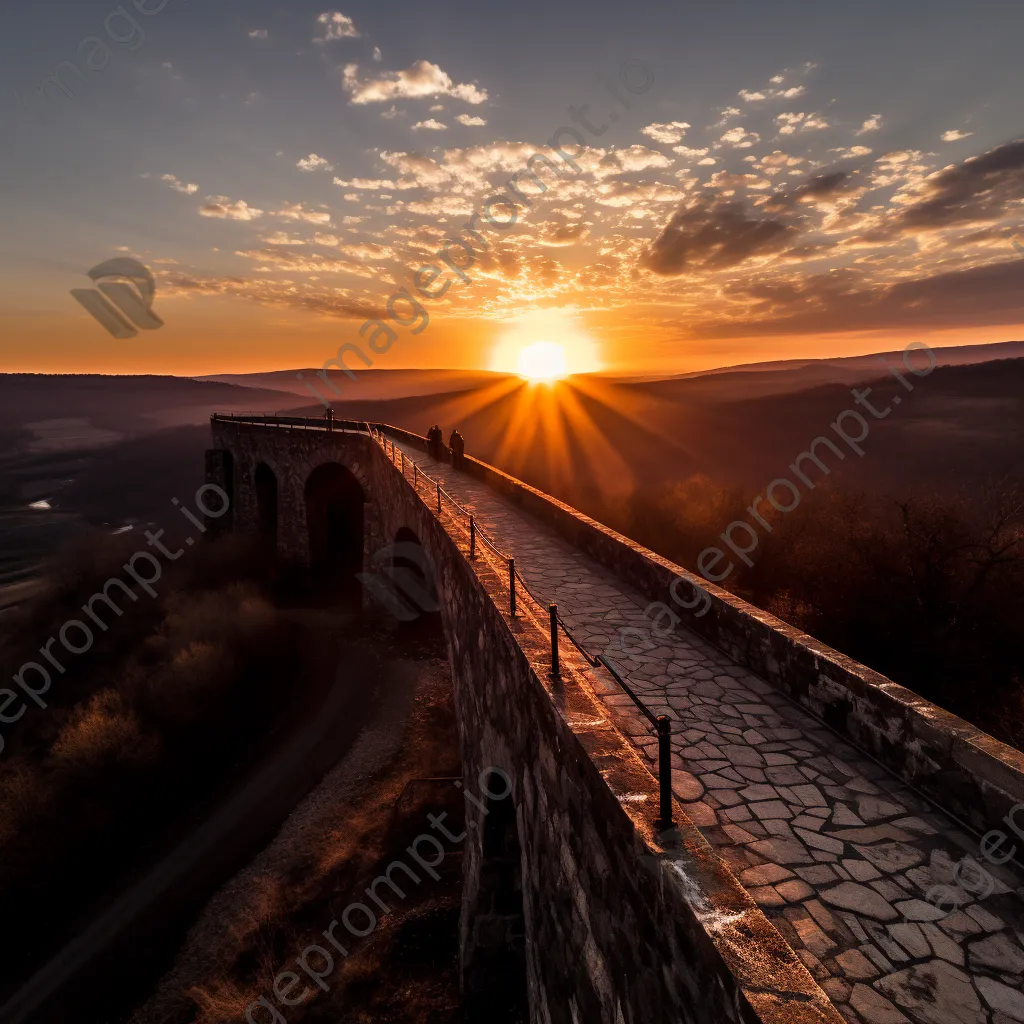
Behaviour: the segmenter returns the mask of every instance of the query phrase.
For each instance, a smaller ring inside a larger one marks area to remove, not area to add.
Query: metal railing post
[[[405,472],[404,456],[404,452],[400,450],[400,466],[402,475],[404,476]]]
[[[657,717],[659,760],[660,816],[660,825],[663,830],[670,827],[672,823],[671,755],[671,719],[665,715]]]
[[[413,464],[414,472],[414,488],[418,488],[418,465],[414,460]]]
[[[441,485],[439,481],[436,486],[437,504],[437,510],[440,514],[442,510],[442,502]]]
[[[515,558],[509,558],[508,562],[510,593],[510,613],[513,618],[516,614],[516,599],[515,576]]]
[[[549,605],[551,640],[551,676],[557,679],[560,675],[558,637],[558,628],[557,605],[553,603]]]
[[[472,514],[470,517],[470,558],[475,558],[476,548],[476,535],[475,518]]]

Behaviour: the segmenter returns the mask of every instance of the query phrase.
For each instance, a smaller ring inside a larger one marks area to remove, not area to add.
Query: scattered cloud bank
[[[310,153],[308,156],[301,159],[297,162],[296,166],[302,170],[307,172],[311,172],[319,170],[329,171],[333,171],[334,167],[324,158],[314,153]]]
[[[181,180],[174,174],[165,173],[157,176],[157,180],[161,181],[173,190],[183,194],[190,195],[195,194],[198,190],[199,186],[194,183],[187,183]],[[143,174],[142,177],[146,178],[153,177],[150,174]]]
[[[250,221],[264,215],[263,210],[250,207],[244,200],[233,201],[223,196],[211,196],[206,199],[199,212],[202,216],[214,218],[242,221]]]
[[[316,33],[312,42],[320,44],[337,41],[348,38],[357,38],[361,35],[356,29],[352,19],[340,12],[335,11],[321,13],[316,20]]]
[[[343,87],[350,97],[349,102],[357,105],[388,102],[398,99],[411,99],[447,96],[472,104],[481,104],[488,99],[488,91],[472,84],[458,84],[437,65],[425,60],[415,61],[408,69],[395,72],[361,72],[358,63],[350,63],[343,68]]]
[[[632,133],[610,131],[586,144],[569,141],[573,171],[542,141],[503,137],[490,127],[501,115],[480,109],[490,98],[483,84],[458,80],[434,62],[419,59],[403,70],[386,70],[377,47],[371,57],[340,63],[344,97],[391,148],[366,146],[329,159],[315,152],[276,165],[291,181],[284,197],[259,198],[264,209],[217,194],[195,203],[201,217],[235,221],[229,252],[252,269],[222,280],[173,272],[181,293],[220,293],[338,316],[367,318],[395,282],[412,289],[414,273],[445,239],[469,238],[463,227],[487,196],[512,195],[518,213],[507,231],[488,233],[489,247],[473,249],[472,289],[455,282],[437,303],[450,318],[506,317],[521,309],[549,306],[638,318],[684,331],[695,338],[878,328],[970,316],[987,323],[1010,322],[1022,309],[1024,266],[1008,242],[1024,220],[1024,140],[952,163],[936,139],[933,151],[884,148],[883,116],[812,95],[811,64],[780,72],[759,88],[740,89],[731,105],[703,117],[686,104]],[[334,11],[316,20],[323,43],[359,36],[351,18]],[[165,173],[151,177],[184,196],[197,195],[199,185]],[[940,133],[941,143],[966,142],[973,134],[962,127]],[[474,129],[471,145],[453,146],[456,125]],[[315,172],[327,172],[339,192],[328,189]],[[247,190],[244,184],[219,186],[230,193]]]

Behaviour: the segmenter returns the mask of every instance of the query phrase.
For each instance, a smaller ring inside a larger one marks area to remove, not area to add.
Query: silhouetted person
[[[451,450],[452,467],[462,470],[464,467],[464,460],[465,444],[464,439],[457,429],[453,429],[449,439],[449,446]]]
[[[430,428],[427,435],[428,445],[428,453],[435,461],[440,461],[441,455],[440,449],[442,442],[442,435],[441,428],[436,424]]]
[[[325,419],[328,431],[333,431],[335,415],[333,407],[329,407],[325,414]]]

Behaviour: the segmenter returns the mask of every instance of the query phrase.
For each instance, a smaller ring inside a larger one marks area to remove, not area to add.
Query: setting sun
[[[565,350],[560,345],[547,341],[541,341],[525,347],[520,352],[517,365],[517,373],[526,378],[537,381],[552,381],[567,375]]]
[[[602,368],[597,344],[582,326],[576,314],[567,310],[546,309],[530,311],[510,320],[499,336],[491,357],[491,369],[504,373],[513,373],[530,380],[553,381],[570,375],[592,373]]]

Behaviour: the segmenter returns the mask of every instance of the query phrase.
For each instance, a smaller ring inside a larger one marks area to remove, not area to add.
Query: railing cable
[[[658,738],[659,828],[666,829],[672,826],[673,814],[671,783],[671,718],[666,715],[657,716],[645,705],[612,662],[603,655],[594,655],[578,640],[569,626],[558,612],[555,604],[546,605],[550,621],[551,635],[551,675],[556,680],[560,678],[557,633],[558,627],[591,667],[605,669],[619,687],[628,695],[632,702],[650,723]],[[422,477],[436,488],[438,513],[442,512],[442,496],[456,510],[469,519],[471,557],[475,556],[475,543],[478,538],[490,548],[507,564],[509,576],[510,613],[513,618],[517,615],[516,586],[517,580],[528,598],[543,611],[545,605],[532,591],[515,564],[515,559],[501,550],[476,523],[475,515],[465,508],[434,479],[418,467],[412,459],[414,467],[414,488],[418,492],[418,479]],[[395,448],[393,439],[390,459],[405,477],[404,457],[399,467],[394,454]],[[382,439],[381,446],[388,455],[387,441]]]

